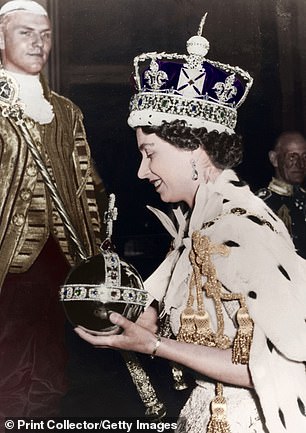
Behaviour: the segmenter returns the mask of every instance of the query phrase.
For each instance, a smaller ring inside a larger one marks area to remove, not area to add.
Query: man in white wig
[[[71,265],[75,263],[78,257],[75,246],[62,222],[61,214],[50,196],[42,171],[47,170],[87,254],[94,254],[100,244],[100,223],[95,195],[96,184],[103,185],[93,181],[93,168],[80,110],[72,102],[49,89],[41,73],[47,61],[51,47],[51,27],[47,12],[42,6],[31,0],[8,1],[0,10],[0,45],[2,65],[0,72],[0,172],[0,312],[0,417],[13,416],[49,416],[57,414],[60,399],[66,389],[65,366],[67,355],[64,347],[64,316],[58,300],[58,291]],[[25,125],[44,163],[43,169],[39,168],[18,125],[3,109],[3,104],[10,96],[23,106]],[[14,91],[6,91],[13,84]]]

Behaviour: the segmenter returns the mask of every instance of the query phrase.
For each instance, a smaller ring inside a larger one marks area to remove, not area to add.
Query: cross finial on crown
[[[116,207],[115,206],[115,196],[114,194],[110,194],[109,198],[109,202],[108,209],[104,214],[104,222],[106,225],[106,237],[107,239],[111,239],[112,234],[113,230],[113,221],[115,221],[116,220],[118,215],[118,211]]]

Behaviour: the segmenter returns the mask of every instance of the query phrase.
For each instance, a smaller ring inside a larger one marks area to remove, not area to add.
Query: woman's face
[[[192,208],[195,196],[199,183],[191,179],[193,170],[191,162],[193,158],[192,151],[177,148],[160,138],[155,134],[144,134],[139,127],[136,132],[139,151],[143,157],[138,172],[139,179],[147,179],[155,188],[160,195],[162,201],[175,203],[180,201],[184,201]]]

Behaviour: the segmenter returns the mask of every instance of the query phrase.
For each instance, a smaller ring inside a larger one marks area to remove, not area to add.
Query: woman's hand
[[[80,327],[75,328],[75,332],[83,339],[97,348],[109,348],[133,351],[147,354],[151,354],[155,346],[156,338],[154,331],[150,330],[147,326],[152,323],[153,313],[151,310],[142,320],[138,319],[141,323],[134,323],[117,313],[111,313],[109,318],[112,323],[117,325],[123,329],[123,332],[119,335],[112,335],[108,336],[100,335],[92,335]]]
[[[158,331],[158,314],[157,310],[153,307],[149,306],[139,317],[136,322],[136,323],[144,328],[145,328],[152,331],[152,332],[157,333]]]

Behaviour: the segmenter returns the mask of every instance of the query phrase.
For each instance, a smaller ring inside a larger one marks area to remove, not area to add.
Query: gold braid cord
[[[181,314],[181,326],[176,340],[197,344],[225,349],[232,347],[232,363],[248,364],[253,331],[253,322],[249,315],[243,295],[240,293],[230,293],[222,291],[222,285],[217,277],[216,270],[212,260],[212,256],[218,254],[224,256],[228,256],[231,248],[223,244],[213,244],[207,236],[203,236],[199,231],[195,231],[192,236],[192,246],[189,257],[192,267],[192,273],[189,286],[189,294],[186,307]],[[211,405],[211,419],[208,426],[207,433],[230,433],[229,425],[226,419],[226,402],[222,392],[223,386],[217,382],[216,396]],[[233,301],[238,299],[240,306],[237,315],[238,328],[236,336],[233,343],[224,333],[224,320],[222,306],[222,301]],[[217,329],[215,333],[211,328],[211,323],[209,315],[205,308],[204,302],[203,291],[205,291],[207,297],[212,299],[215,305],[217,320]],[[203,286],[202,280],[202,276],[206,277],[206,281]]]

